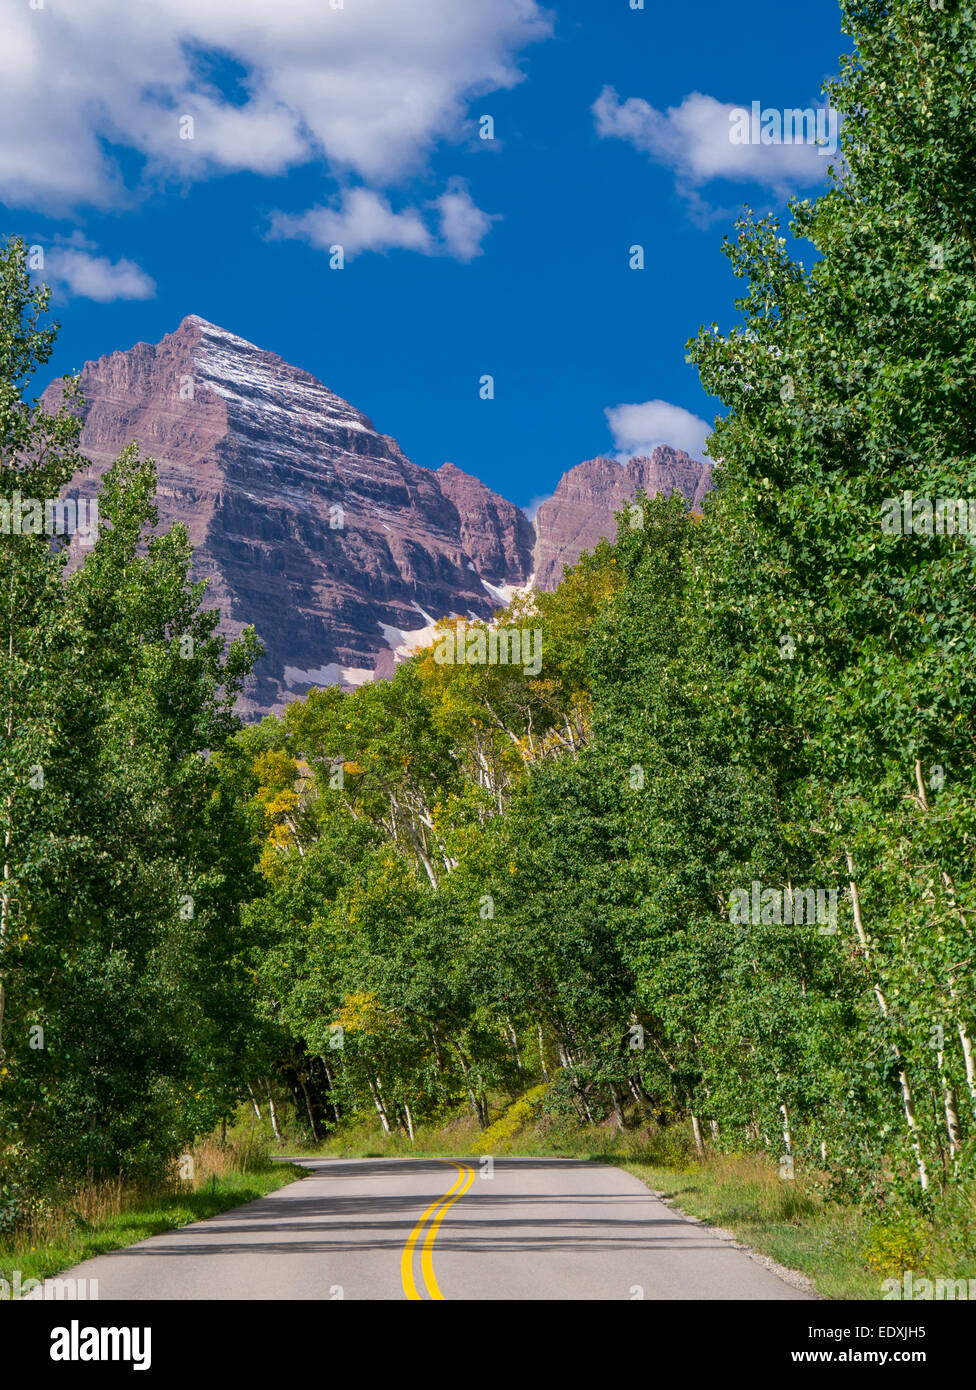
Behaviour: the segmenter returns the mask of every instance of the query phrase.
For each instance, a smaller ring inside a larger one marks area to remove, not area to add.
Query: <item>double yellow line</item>
[[[407,1299],[421,1302],[421,1295],[414,1280],[413,1267],[413,1254],[426,1222],[432,1218],[421,1252],[421,1268],[423,1281],[430,1298],[445,1301],[434,1274],[432,1258],[433,1245],[440,1225],[449,1207],[470,1188],[474,1178],[473,1168],[461,1163],[453,1163],[460,1174],[447,1193],[426,1209],[405,1244],[401,1258],[401,1279]]]

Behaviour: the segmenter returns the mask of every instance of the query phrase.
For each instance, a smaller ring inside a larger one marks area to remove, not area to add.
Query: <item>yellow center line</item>
[[[421,1264],[424,1281],[432,1299],[444,1301],[444,1297],[439,1288],[434,1272],[432,1260],[432,1248],[441,1222],[450,1206],[468,1191],[474,1179],[473,1169],[465,1165],[458,1165],[463,1179],[467,1174],[465,1183],[455,1195],[447,1194],[447,1198],[442,1203],[439,1210],[428,1231],[421,1254]]]
[[[414,1228],[404,1247],[401,1258],[401,1277],[404,1290],[409,1300],[421,1301],[421,1296],[417,1289],[413,1274],[412,1261],[413,1251],[427,1220],[443,1202],[447,1201],[464,1180],[465,1170],[459,1165],[455,1164],[459,1172],[459,1176],[445,1195],[439,1198],[426,1209]]]

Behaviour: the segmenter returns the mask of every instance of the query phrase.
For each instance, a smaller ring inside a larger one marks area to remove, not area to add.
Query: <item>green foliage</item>
[[[0,651],[0,837],[3,841],[0,935],[0,1170],[8,1211],[17,1191],[36,1192],[84,1175],[151,1174],[236,1103],[248,1008],[237,943],[238,904],[257,888],[235,800],[222,795],[214,755],[239,726],[232,705],[258,650],[251,632],[224,654],[217,613],[201,608],[205,585],[190,580],[191,551],[183,528],[153,535],[155,472],[129,448],[105,475],[98,497],[100,526],[82,565],[72,569],[64,538],[0,525],[0,588],[4,597]],[[0,255],[0,504],[57,499],[81,467],[75,385],[67,382],[61,409],[52,416],[22,395],[30,376],[50,356],[55,329],[36,327],[49,295],[30,286],[23,243],[13,238]]]
[[[691,1135],[698,1157],[736,1153],[755,1166],[750,1201],[786,1229],[827,1196],[859,1200],[881,1225],[873,1267],[915,1257],[891,1219],[932,1221],[936,1202],[968,1233],[976,1116],[976,882],[976,550],[964,534],[917,535],[883,525],[887,498],[976,497],[976,117],[969,95],[976,67],[972,0],[940,11],[923,0],[861,0],[844,11],[856,48],[829,95],[843,115],[844,165],[824,198],[792,205],[789,243],[775,219],[744,214],[725,250],[745,288],[737,327],[703,329],[689,348],[705,385],[725,406],[710,443],[718,487],[698,517],[677,497],[638,498],[618,529],[549,593],[517,596],[497,622],[542,631],[542,668],[410,658],[388,682],[314,692],[256,728],[237,729],[230,704],[255,655],[252,636],[224,653],[180,530],[143,542],[154,521],[152,467],[127,450],[104,481],[100,501],[108,528],[77,571],[45,538],[0,534],[3,873],[0,954],[5,1055],[0,1062],[6,1166],[0,1220],[21,1202],[30,1164],[140,1171],[225,1114],[239,1097],[291,1113],[313,1142],[374,1117],[393,1146],[467,1108],[485,1146],[516,1141],[521,1123]],[[53,417],[22,399],[23,386],[52,347],[18,242],[0,260],[0,461],[4,486],[56,497],[79,466],[73,385]],[[826,917],[783,915],[782,903],[819,892],[835,906]],[[51,1041],[39,1052],[26,1045],[35,1024]]]
[[[920,0],[865,0],[844,12],[857,49],[829,94],[843,116],[844,167],[823,199],[793,205],[790,244],[773,218],[744,215],[725,250],[746,288],[738,327],[703,329],[690,349],[705,384],[726,406],[710,445],[719,486],[698,518],[677,498],[638,498],[616,538],[568,573],[553,594],[519,597],[498,621],[543,631],[543,670],[409,660],[385,686],[318,692],[288,708],[275,747],[289,754],[262,796],[278,823],[267,828],[261,868],[273,890],[256,910],[269,937],[261,971],[286,953],[265,1002],[304,1049],[326,1056],[341,1115],[354,1124],[372,1109],[392,1131],[445,1114],[460,1098],[484,1127],[491,1107],[545,1082],[551,1107],[583,1124],[690,1121],[698,1150],[754,1150],[795,1161],[827,1194],[864,1200],[870,1208],[943,1197],[970,1183],[976,1110],[974,948],[976,551],[964,535],[894,535],[881,524],[886,497],[975,495],[976,192],[971,179],[976,121],[966,94],[976,68],[971,3],[943,12]],[[819,920],[734,913],[756,884],[762,901],[821,892],[835,910]],[[322,853],[330,864],[319,893],[282,915]]]

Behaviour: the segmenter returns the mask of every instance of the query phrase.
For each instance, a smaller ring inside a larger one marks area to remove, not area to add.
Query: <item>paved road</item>
[[[482,1177],[482,1161],[419,1159],[298,1159],[312,1174],[248,1205],[83,1263],[60,1277],[98,1279],[100,1299],[279,1299],[612,1300],[616,1299],[787,1300],[809,1297],[748,1255],[654,1198],[634,1176],[612,1167],[570,1159],[496,1158],[492,1177]]]

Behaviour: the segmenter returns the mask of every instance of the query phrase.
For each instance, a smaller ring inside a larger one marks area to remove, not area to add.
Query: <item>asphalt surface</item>
[[[312,1172],[307,1177],[245,1206],[85,1262],[58,1277],[98,1280],[98,1300],[253,1300],[402,1299],[489,1300],[793,1300],[811,1297],[748,1254],[654,1198],[636,1177],[612,1167],[572,1159],[495,1158],[492,1176],[484,1176],[482,1159],[407,1159],[295,1159]]]

